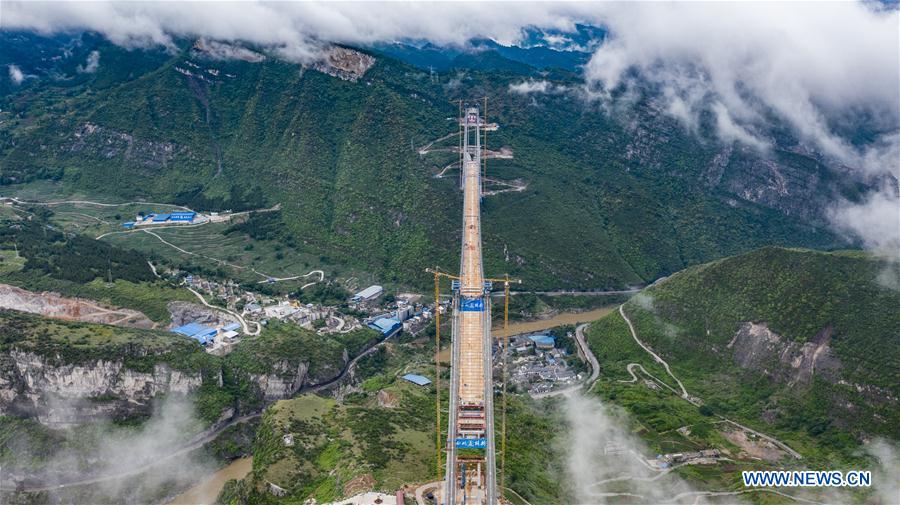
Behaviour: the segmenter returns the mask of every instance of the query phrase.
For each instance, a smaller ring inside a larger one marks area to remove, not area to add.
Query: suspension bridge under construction
[[[443,505],[496,505],[500,500],[497,473],[494,421],[494,392],[490,293],[494,282],[503,281],[508,300],[510,278],[490,279],[484,276],[482,258],[481,225],[481,201],[484,193],[482,167],[484,160],[483,137],[487,123],[482,114],[484,109],[460,105],[460,185],[464,195],[460,271],[458,277],[433,269],[429,269],[435,276],[435,299],[439,300],[440,277],[449,277],[452,283],[452,337],[448,416],[446,438],[442,437],[441,424],[440,388],[438,383],[436,444],[438,455],[437,473],[441,475],[441,460],[445,458],[442,486],[435,495],[435,503]],[[440,349],[440,311],[436,310],[437,317],[437,353]],[[505,404],[503,410],[501,450],[505,448]],[[436,356],[436,375],[440,379],[440,362]],[[506,382],[504,365],[504,404]],[[504,344],[503,353],[505,365],[506,348]],[[509,308],[505,305],[505,317]]]

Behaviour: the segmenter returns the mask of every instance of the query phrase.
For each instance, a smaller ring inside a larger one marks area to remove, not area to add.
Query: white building
[[[283,319],[297,313],[300,309],[293,306],[288,302],[284,301],[276,305],[268,306],[264,308],[265,316],[270,318]]]
[[[372,285],[359,292],[352,297],[352,301],[357,302],[361,302],[373,300],[379,296],[383,293],[383,287],[378,285]]]

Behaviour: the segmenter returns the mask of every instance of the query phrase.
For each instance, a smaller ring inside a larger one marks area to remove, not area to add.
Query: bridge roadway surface
[[[462,298],[477,298],[483,301],[484,309],[480,311],[462,311],[458,305],[454,313],[452,373],[448,442],[448,456],[445,489],[442,504],[496,504],[495,491],[496,487],[494,437],[492,367],[490,324],[490,300],[484,293],[484,283],[480,221],[481,186],[480,161],[480,145],[474,146],[467,146],[464,152],[464,182],[463,228],[460,275],[460,294]],[[466,490],[456,489],[457,476],[455,440],[457,436],[457,413],[460,404],[479,404],[484,406],[487,444],[484,467],[472,469],[470,464],[466,471]]]

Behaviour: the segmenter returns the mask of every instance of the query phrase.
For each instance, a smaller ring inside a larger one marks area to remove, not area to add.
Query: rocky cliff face
[[[5,284],[0,284],[0,308],[12,309],[61,319],[95,323],[101,323],[134,328],[154,328],[154,324],[147,316],[140,312],[134,310],[103,306],[91,300],[63,297],[57,293],[47,292],[32,292],[13,286]]]
[[[343,47],[336,46],[329,49],[322,60],[310,65],[313,69],[340,79],[355,82],[365,74],[375,63],[375,58],[364,53]]]
[[[175,370],[163,363],[156,364],[151,372],[140,372],[125,367],[122,361],[95,360],[80,364],[55,364],[46,357],[35,353],[14,350],[0,355],[0,415],[16,414],[31,417],[48,426],[61,427],[87,422],[103,417],[121,417],[149,412],[153,398],[160,394],[189,394],[203,385],[200,373],[191,373]]]
[[[830,326],[825,328],[809,341],[804,343],[790,342],[768,328],[765,323],[746,322],[739,329],[727,347],[733,350],[733,359],[741,367],[763,373],[779,381],[785,382],[790,386],[808,386],[815,375],[831,383],[837,383],[842,363],[832,351],[829,345],[833,330]]]
[[[301,363],[294,365],[286,360],[281,360],[273,365],[273,372],[266,374],[251,374],[250,378],[253,383],[257,384],[266,401],[270,401],[289,398],[296,394],[304,384],[307,377],[308,367],[308,363]]]
[[[118,158],[150,171],[145,173],[152,173],[156,170],[168,167],[178,156],[190,156],[190,149],[171,142],[162,142],[136,138],[132,134],[92,123],[87,122],[80,125],[71,135],[67,143],[62,148],[64,154],[82,156],[87,155],[104,159]]]

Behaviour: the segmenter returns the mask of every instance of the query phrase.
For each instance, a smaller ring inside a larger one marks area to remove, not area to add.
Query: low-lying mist
[[[570,394],[565,399],[565,415],[570,428],[567,469],[573,495],[579,504],[633,503],[658,503],[669,502],[677,495],[694,491],[683,479],[670,472],[653,470],[645,461],[651,454],[639,438],[629,431],[629,421],[623,412],[606,406],[597,399],[578,394]],[[700,496],[698,503],[705,503]]]
[[[98,421],[89,425],[55,431],[51,435],[56,443],[50,443],[42,436],[19,437],[6,445],[22,465],[14,470],[14,474],[30,477],[25,480],[27,488],[38,486],[47,489],[49,503],[153,503],[195,482],[198,478],[215,470],[215,462],[204,451],[182,451],[203,429],[195,414],[194,406],[188,397],[173,396],[157,402],[149,419],[137,426],[123,426],[107,421]],[[38,468],[31,466],[26,462],[38,462]]]
[[[753,491],[749,489],[698,489],[689,484],[670,469],[664,470],[655,469],[646,460],[655,456],[640,439],[630,431],[631,424],[626,413],[616,407],[603,404],[599,399],[575,393],[566,396],[564,403],[564,415],[569,428],[565,450],[567,457],[566,467],[570,493],[578,505],[633,504],[741,504],[751,502],[749,493],[778,494],[788,502],[815,504],[835,504],[864,502],[873,505],[894,505],[900,503],[900,453],[895,443],[884,440],[875,440],[865,445],[859,452],[871,461],[869,465],[857,468],[827,468],[827,470],[870,470],[872,474],[872,493],[866,497],[861,494],[851,494],[850,488],[781,488],[765,491]],[[791,471],[804,469],[791,466]]]

